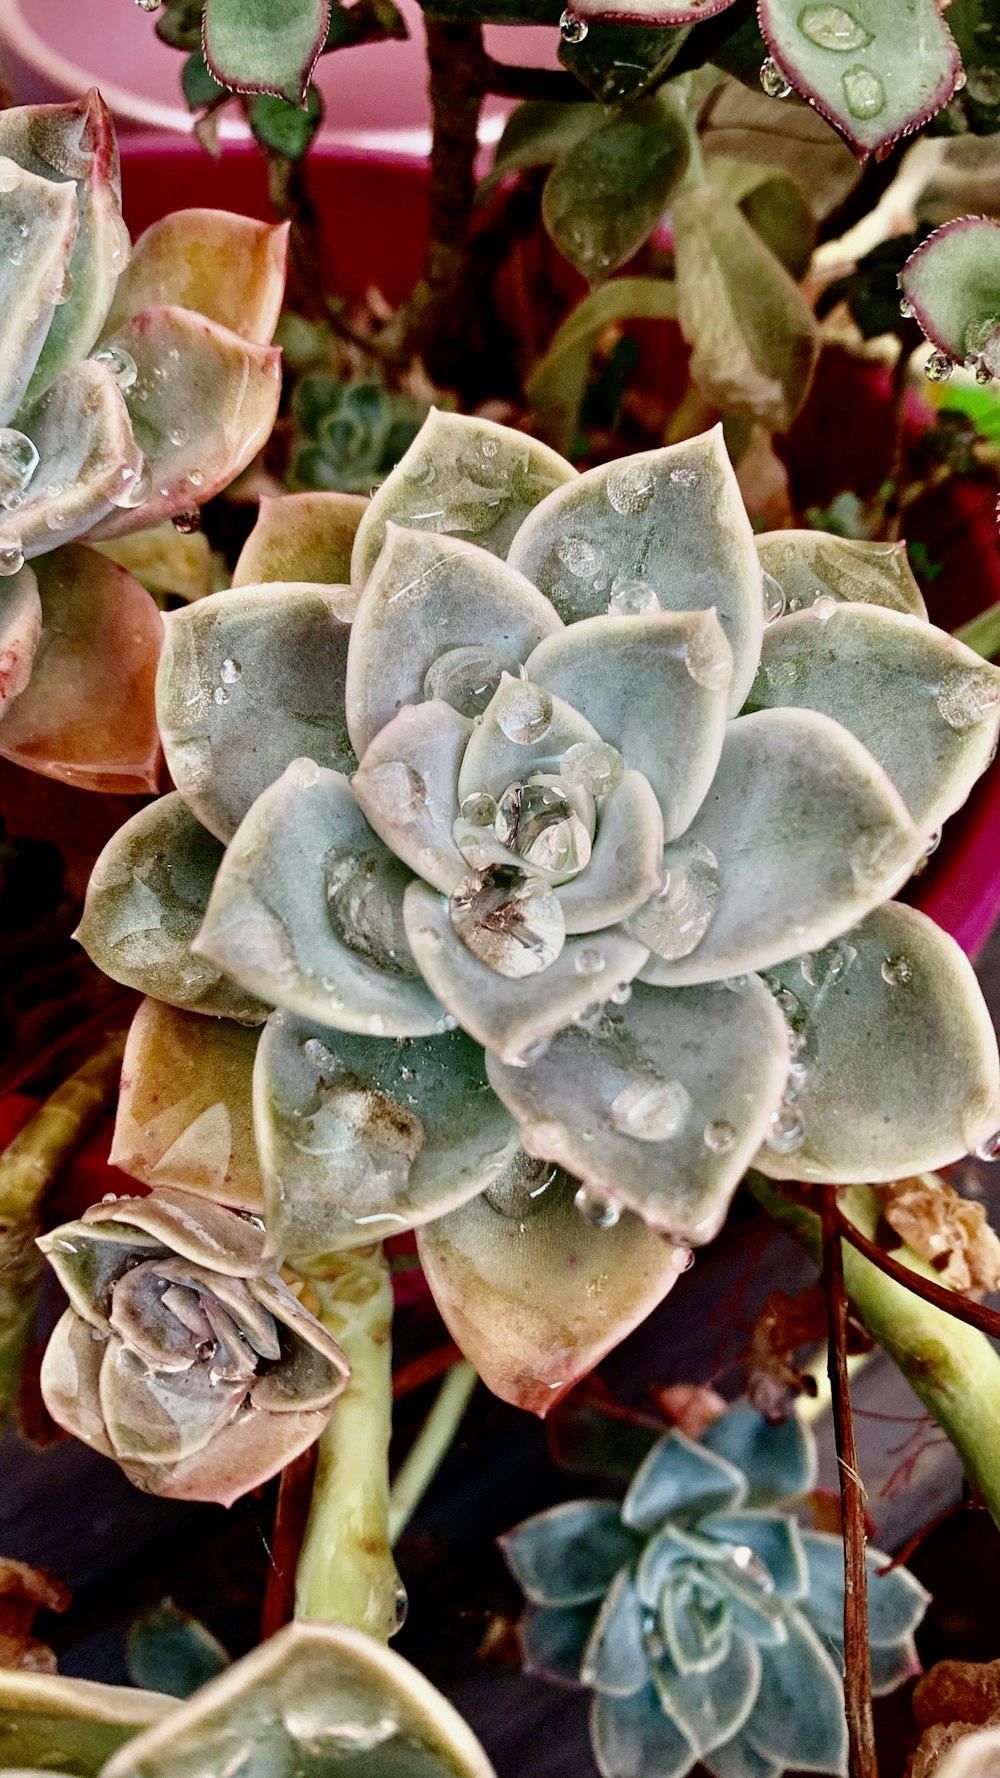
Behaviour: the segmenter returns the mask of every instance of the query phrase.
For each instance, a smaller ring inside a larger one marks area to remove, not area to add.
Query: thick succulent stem
[[[477,1381],[477,1374],[470,1363],[463,1361],[452,1366],[445,1378],[425,1422],[398,1473],[391,1491],[389,1514],[390,1540],[394,1545],[417,1508],[454,1438]]]
[[[870,1334],[889,1355],[955,1447],[965,1471],[996,1523],[1000,1526],[1000,1355],[983,1334],[925,1300],[846,1243],[843,1258],[846,1291]],[[820,1264],[823,1238],[820,1219],[816,1213],[778,1190],[771,1181],[751,1172],[747,1181],[761,1205],[795,1236]],[[880,1201],[874,1189],[859,1186],[840,1191],[839,1206],[851,1223],[872,1241],[880,1217]],[[916,1275],[916,1282],[937,1281],[928,1265],[905,1247],[894,1256]]]
[[[339,1622],[387,1641],[399,1626],[404,1597],[390,1548],[388,1455],[392,1405],[391,1330],[393,1299],[389,1269],[381,1246],[336,1254],[311,1281],[317,1293],[319,1318],[341,1346],[351,1364],[351,1378],[320,1440],[311,1505],[296,1576],[295,1616]]]

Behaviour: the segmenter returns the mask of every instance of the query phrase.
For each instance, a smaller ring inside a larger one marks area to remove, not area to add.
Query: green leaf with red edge
[[[986,369],[995,374],[1000,370],[1000,222],[984,216],[966,216],[947,223],[928,237],[907,260],[899,279],[903,297],[929,341],[951,359],[960,363],[983,360]]]
[[[733,4],[733,0],[575,0],[571,10],[573,15],[581,18],[614,21],[631,24],[639,23],[654,26],[679,26],[697,24],[724,11]]]
[[[330,14],[329,0],[206,0],[204,23],[204,53],[211,72],[224,85],[237,91],[273,94],[299,105],[304,102],[312,72],[326,40]]]

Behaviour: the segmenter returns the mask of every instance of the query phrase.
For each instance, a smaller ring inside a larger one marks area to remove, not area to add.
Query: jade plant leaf
[[[676,290],[673,281],[661,277],[618,278],[590,292],[559,327],[547,350],[526,381],[525,390],[532,407],[534,425],[539,434],[556,449],[569,452],[574,443],[593,352],[601,334],[607,326],[635,320],[670,320],[676,317]]]
[[[928,339],[953,362],[981,365],[991,376],[1000,372],[1000,223],[984,216],[965,216],[947,223],[928,237],[908,259],[899,280],[904,300]]]
[[[390,1043],[309,1024],[279,1011],[270,1018],[263,1034],[254,1080],[255,1130],[266,1192],[268,1234],[279,1253],[311,1259],[415,1227],[449,1211],[492,1184],[512,1159],[519,1142],[517,1125],[489,1088],[483,1052],[460,1030]]]
[[[252,1081],[258,1031],[224,1018],[207,1018],[146,998],[135,1015],[126,1044],[110,1164],[152,1188],[168,1185],[199,1193],[237,1209],[259,1213],[264,1205],[252,1120]]]
[[[772,979],[797,1002],[788,1015],[798,1035],[793,1097],[801,1140],[784,1156],[768,1145],[754,1163],[770,1176],[843,1182],[884,1181],[946,1165],[976,1147],[1000,1122],[1000,1077],[990,1019],[970,965],[954,941],[917,910],[895,904],[876,909],[827,951],[781,966]]]
[[[345,493],[310,492],[262,497],[258,519],[236,563],[231,584],[235,587],[270,582],[307,582],[340,586],[350,582],[351,553],[357,529],[368,502],[359,496]]]
[[[86,1778],[96,1778],[112,1754],[140,1731],[168,1717],[176,1707],[175,1702],[159,1693],[34,1672],[0,1669],[0,1770],[59,1770]]]
[[[206,0],[203,39],[206,62],[218,82],[234,91],[273,93],[299,105],[304,103],[312,72],[323,48],[330,19],[330,0],[259,0]]]
[[[76,936],[94,962],[113,979],[171,1005],[235,1019],[248,1024],[262,1023],[268,1010],[204,958],[192,955],[191,942],[198,932],[224,849],[191,815],[178,793],[170,793],[136,813],[113,837],[96,862],[88,887],[83,916]]]
[[[5,579],[0,587],[0,717],[11,701],[23,691],[30,678],[32,664],[41,632],[42,614],[36,577],[30,569],[22,568],[18,573]]]
[[[805,609],[822,597],[880,606],[926,620],[927,613],[922,594],[910,568],[905,544],[841,538],[822,532],[789,530],[760,534],[756,542],[762,569],[777,585],[778,593],[772,587],[765,602],[776,616]]]
[[[598,283],[634,256],[665,212],[685,170],[689,153],[687,127],[668,88],[661,94],[638,101],[614,113],[594,131],[585,134],[560,157],[544,186],[541,212],[547,231],[562,253],[590,283]]]
[[[580,1183],[560,1170],[521,1154],[488,1191],[416,1233],[421,1265],[449,1331],[496,1395],[542,1417],[664,1298],[687,1263],[687,1249],[673,1247],[627,1212],[612,1226],[595,1226],[573,1204]]]
[[[170,305],[197,312],[248,341],[265,346],[270,343],[279,318],[284,290],[288,224],[274,226],[219,210],[189,209],[171,213],[148,228],[135,244],[129,264],[118,281],[105,327],[110,334],[144,310]]]

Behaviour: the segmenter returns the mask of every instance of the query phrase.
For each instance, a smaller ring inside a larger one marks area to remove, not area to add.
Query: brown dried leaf
[[[37,1672],[56,1672],[56,1657],[50,1648],[31,1634],[36,1614],[42,1608],[62,1613],[68,1608],[71,1596],[67,1588],[47,1573],[10,1558],[0,1558],[0,1669],[14,1669]]]
[[[947,1659],[935,1664],[918,1682],[913,1695],[913,1709],[917,1722],[922,1728],[959,1722],[969,1728],[987,1725],[1000,1715],[1000,1660],[978,1663]]]
[[[937,1174],[924,1174],[894,1182],[882,1188],[884,1220],[916,1253],[933,1265],[946,1285],[962,1293],[990,1291],[1000,1288],[1000,1239],[989,1225],[984,1205],[963,1198]]]
[[[727,1411],[727,1403],[711,1387],[691,1384],[679,1384],[671,1386],[654,1386],[652,1393],[656,1404],[669,1422],[689,1438],[699,1440],[707,1429]]]

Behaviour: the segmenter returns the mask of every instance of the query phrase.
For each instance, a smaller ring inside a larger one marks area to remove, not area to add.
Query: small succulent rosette
[[[719,431],[581,474],[537,441],[483,420],[435,413],[371,502],[322,493],[267,501],[229,589],[169,615],[156,692],[161,733],[176,791],[140,812],[112,841],[93,872],[80,937],[101,968],[148,995],[130,1037],[114,1158],[128,1172],[263,1209],[273,1250],[306,1269],[323,1255],[415,1227],[425,1277],[456,1340],[499,1394],[542,1413],[667,1294],[696,1246],[714,1237],[748,1165],[782,1179],[885,1181],[957,1160],[1000,1124],[996,1038],[969,963],[920,911],[891,902],[990,759],[1000,724],[1000,671],[930,624],[902,548],[792,531],[754,539]]]
[[[700,1760],[716,1778],[778,1778],[785,1769],[847,1774],[847,1738],[843,1691],[843,1546],[839,1537],[810,1530],[792,1512],[815,1481],[815,1441],[797,1418],[771,1426],[749,1408],[737,1406],[713,1424],[698,1443],[673,1430],[650,1449],[621,1503],[600,1499],[567,1502],[529,1519],[502,1539],[503,1553],[532,1606],[520,1628],[525,1662],[531,1670],[592,1690],[591,1737],[601,1778],[681,1778]],[[929,1596],[910,1573],[870,1548],[867,1555],[872,1679],[877,1696],[920,1670],[913,1639]]]
[[[265,1256],[263,1231],[256,1220],[185,1192],[163,1188],[144,1197],[109,1199],[88,1209],[79,1221],[62,1225],[39,1240],[70,1300],[46,1348],[40,1386],[47,1406],[56,1422],[103,1454],[115,1459],[136,1486],[161,1495],[228,1504],[278,1471],[318,1438],[350,1373],[340,1346],[302,1305]]]
[[[152,689],[161,634],[158,609],[138,581],[92,544],[153,526],[196,508],[229,484],[267,441],[280,393],[280,354],[270,345],[283,295],[287,231],[220,211],[176,211],[146,231],[132,252],[122,213],[118,153],[110,116],[96,90],[77,103],[7,109],[0,120],[0,756],[87,789],[155,791],[159,754]]]
[[[373,381],[345,381],[324,372],[303,377],[295,388],[291,409],[298,434],[292,456],[290,484],[300,489],[345,491],[367,495],[390,471],[410,446],[427,412],[414,398]]]

